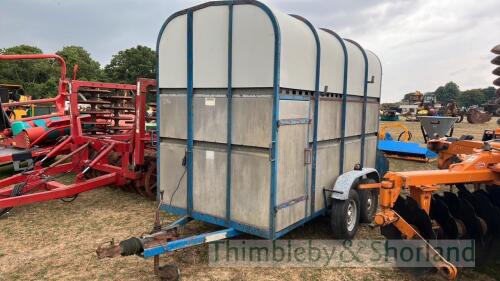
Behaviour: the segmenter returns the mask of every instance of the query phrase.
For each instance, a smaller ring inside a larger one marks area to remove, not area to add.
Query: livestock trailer
[[[352,238],[361,219],[370,219],[376,209],[377,190],[356,190],[357,184],[379,181],[379,174],[376,169],[378,119],[382,70],[380,61],[374,53],[363,48],[353,40],[343,39],[330,29],[318,29],[301,16],[283,14],[257,1],[217,1],[203,4],[177,12],[168,18],[160,30],[157,43],[157,77],[158,85],[157,108],[158,148],[157,162],[160,209],[183,217],[167,229],[194,219],[225,227],[219,232],[178,240],[149,248],[142,240],[141,245],[145,258],[190,245],[246,233],[267,239],[276,239],[308,221],[331,212],[334,237]]]

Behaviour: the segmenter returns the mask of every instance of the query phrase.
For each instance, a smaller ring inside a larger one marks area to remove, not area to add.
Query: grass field
[[[155,280],[152,268],[152,261],[134,257],[97,260],[95,250],[99,244],[113,238],[120,240],[149,231],[154,221],[155,203],[134,194],[111,188],[103,188],[80,195],[73,203],[66,203],[58,200],[14,208],[7,216],[0,218],[0,280]],[[433,274],[418,277],[393,268],[216,268],[207,266],[207,245],[194,247],[161,257],[162,263],[176,263],[182,270],[183,280],[368,280],[445,280]],[[318,219],[286,235],[283,239],[330,239],[328,219]],[[476,270],[466,269],[460,271],[460,280],[496,280],[500,274],[499,268],[490,267]],[[482,125],[474,125],[463,123],[456,125],[455,135],[468,134],[480,137],[485,128],[496,128],[495,121]],[[391,170],[433,169],[435,164],[425,164],[391,159]],[[192,222],[186,227],[185,234],[191,234],[218,229],[212,226],[198,222]],[[356,237],[360,239],[381,239],[378,229],[362,226]],[[419,123],[405,123],[414,134],[415,139],[421,141]],[[162,213],[163,224],[173,221],[176,217]]]

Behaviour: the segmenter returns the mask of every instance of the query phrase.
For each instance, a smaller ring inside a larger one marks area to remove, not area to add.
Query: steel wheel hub
[[[356,224],[357,210],[356,203],[352,200],[350,200],[348,204],[346,217],[347,223],[347,227],[348,231],[352,231],[354,228]]]

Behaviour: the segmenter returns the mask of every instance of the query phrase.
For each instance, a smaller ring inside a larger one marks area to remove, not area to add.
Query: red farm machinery
[[[57,94],[55,97],[36,100],[22,100],[10,98],[9,85],[0,86],[2,94],[2,101],[0,113],[0,165],[13,164],[15,171],[21,171],[32,168],[33,162],[42,157],[53,149],[58,139],[69,134],[70,124],[70,120],[66,110],[68,80],[66,77],[66,63],[60,56],[49,54],[36,54],[32,55],[0,55],[0,61],[53,59],[59,62],[60,66],[60,76],[58,84]],[[21,111],[26,112],[23,108],[29,108],[30,114],[27,116],[18,116],[14,114],[15,118],[11,118],[8,113],[19,112]],[[60,148],[59,152],[62,153],[69,151],[69,146]],[[25,167],[20,167],[23,162],[27,164]],[[47,109],[40,112],[34,109]]]
[[[61,120],[46,122],[49,123],[56,122],[53,128],[44,131],[41,135],[48,135],[55,130],[66,129],[67,133],[56,138],[55,142],[44,151],[32,168],[7,178],[0,180],[0,215],[7,213],[12,207],[55,199],[73,199],[80,193],[101,187],[111,185],[134,191],[151,198],[156,198],[156,154],[154,129],[155,125],[155,103],[148,103],[155,95],[156,81],[151,79],[138,79],[136,84],[121,84],[70,80],[65,78],[65,72],[62,72],[58,97],[42,101],[55,103],[60,110],[59,115],[50,115],[50,117],[60,116]],[[45,116],[39,116],[28,121],[44,120]],[[61,179],[64,175],[64,182],[71,181],[70,185],[62,183]],[[54,55],[43,55],[49,58],[59,58]],[[64,61],[60,59],[61,65],[65,67]],[[65,111],[64,103],[68,104]]]

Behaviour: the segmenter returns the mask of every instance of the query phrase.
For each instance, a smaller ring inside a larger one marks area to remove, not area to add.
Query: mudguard
[[[331,197],[335,199],[342,200],[347,200],[349,192],[354,183],[356,179],[361,178],[365,175],[378,181],[380,180],[380,176],[377,170],[373,168],[364,168],[360,170],[354,170],[347,172],[343,174],[338,177],[335,183]]]

